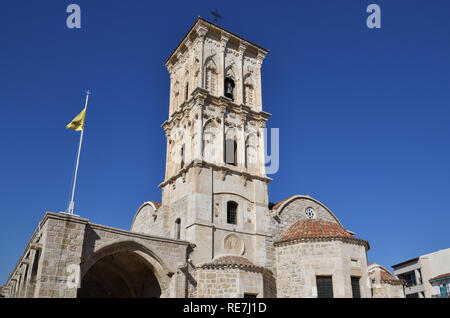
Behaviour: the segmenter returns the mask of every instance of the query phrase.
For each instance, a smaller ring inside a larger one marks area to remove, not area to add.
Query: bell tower
[[[207,262],[218,256],[231,254],[244,256],[258,265],[265,265],[265,258],[266,230],[269,226],[268,185],[271,180],[265,173],[264,126],[270,115],[262,110],[261,69],[267,50],[199,17],[165,63],[170,76],[169,118],[162,125],[167,137],[167,146],[165,179],[159,186],[162,190],[162,205],[156,214],[161,227],[167,231],[166,235],[196,243],[192,256],[194,263]]]

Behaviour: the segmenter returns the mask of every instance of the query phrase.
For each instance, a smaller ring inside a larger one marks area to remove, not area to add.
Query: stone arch
[[[257,157],[258,141],[256,131],[255,133],[253,130],[248,133],[246,137],[245,148],[245,164],[247,168],[252,169],[256,168],[257,166],[257,162],[258,158]]]
[[[155,202],[151,201],[147,201],[142,204],[138,209],[135,215],[134,216],[131,227],[131,231],[139,232],[143,232],[141,226],[140,226],[135,222],[141,223],[145,223],[146,219],[151,219],[151,214],[155,213],[158,209],[159,208],[159,204]],[[151,208],[149,213],[147,208]],[[141,220],[141,222],[138,221]]]
[[[204,66],[204,84],[205,82],[204,88],[209,91],[212,95],[217,95],[218,75],[218,69],[215,62],[213,57],[211,56],[206,59]]]
[[[240,135],[238,129],[234,125],[226,126],[225,131],[224,157],[224,161],[227,163],[233,162],[233,164],[237,166],[239,163],[239,152],[244,151],[243,148],[242,140],[240,140],[239,135]]]
[[[278,205],[275,209],[275,212],[278,217],[281,217],[286,207],[287,207],[294,202],[298,200],[307,200],[313,202],[322,208],[328,213],[332,220],[333,220],[339,225],[343,228],[342,224],[341,223],[331,210],[330,210],[322,203],[315,199],[308,196],[302,195],[294,195],[277,204]]]
[[[245,105],[249,106],[253,106],[256,105],[256,101],[255,86],[254,82],[250,73],[249,73],[244,76],[244,90],[243,88],[244,96],[243,101]]]
[[[235,69],[233,65],[228,65],[225,70],[225,77],[228,77],[232,79],[236,82],[238,81],[238,78],[237,78]]]
[[[219,130],[216,123],[214,119],[208,119],[204,125],[203,130],[202,143],[203,141],[202,150],[202,154],[205,161],[212,162],[216,162],[217,160],[219,145],[217,144],[219,139]]]
[[[141,244],[131,240],[119,240],[100,248],[92,253],[85,261],[81,263],[80,270],[80,285],[79,294],[82,297],[86,295],[83,290],[85,279],[90,279],[89,275],[91,269],[95,269],[96,264],[103,262],[109,257],[114,258],[114,256],[122,258],[127,257],[131,259],[133,264],[140,263],[140,272],[145,266],[148,271],[146,273],[154,276],[160,290],[160,297],[169,297],[169,285],[170,281],[169,276],[173,275],[174,271],[170,269],[166,262],[158,255],[150,249]],[[133,282],[132,277],[127,278],[127,274],[133,274],[126,268],[115,267],[115,272],[131,290],[131,285]],[[131,293],[128,295],[124,297],[140,297]]]

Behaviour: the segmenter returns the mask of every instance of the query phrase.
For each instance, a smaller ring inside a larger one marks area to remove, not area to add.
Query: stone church
[[[91,223],[88,219],[68,214],[47,212],[35,231],[3,289],[6,297],[209,297],[246,297],[250,298],[285,297],[402,297],[401,291],[388,292],[390,288],[402,288],[402,282],[392,277],[382,281],[385,292],[373,293],[374,274],[369,275],[367,260],[368,242],[354,236],[324,204],[309,196],[295,195],[274,204],[269,203],[268,186],[272,179],[265,174],[264,126],[271,115],[263,110],[261,86],[261,68],[268,50],[199,17],[164,64],[170,75],[170,98],[168,119],[162,124],[167,140],[165,180],[159,184],[162,192],[162,200],[144,202],[136,212],[129,231]]]

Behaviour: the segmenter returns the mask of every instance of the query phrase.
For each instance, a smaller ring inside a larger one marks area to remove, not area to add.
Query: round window
[[[315,213],[313,209],[311,208],[307,208],[305,211],[306,215],[308,219],[313,219],[315,215]]]

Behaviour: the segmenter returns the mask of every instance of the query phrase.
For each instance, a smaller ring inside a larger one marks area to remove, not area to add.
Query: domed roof
[[[264,270],[264,268],[254,264],[246,258],[241,256],[235,255],[222,255],[224,256],[219,256],[213,259],[212,261],[205,263],[199,265],[200,268],[225,268],[223,267],[230,268],[244,268],[258,270]]]
[[[318,220],[302,219],[293,224],[287,231],[285,231],[281,238],[282,241],[304,238],[331,237],[337,237],[352,238],[353,236],[336,223],[328,221],[322,220]]]
[[[278,243],[285,242],[301,240],[316,239],[343,239],[355,241],[364,245],[369,248],[368,242],[354,237],[340,225],[336,223],[319,219],[301,219],[295,223],[284,232],[281,237]]]

